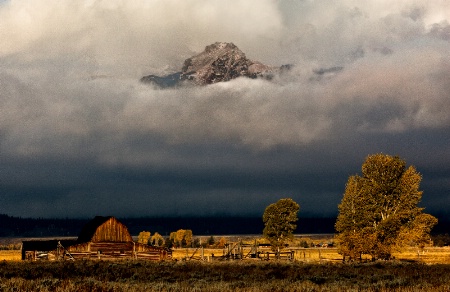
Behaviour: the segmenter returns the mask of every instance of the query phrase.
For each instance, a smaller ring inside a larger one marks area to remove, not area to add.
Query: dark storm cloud
[[[206,214],[260,214],[269,203],[288,196],[299,202],[304,214],[335,214],[348,176],[359,172],[362,163],[368,154],[381,152],[401,156],[423,173],[424,204],[430,211],[445,212],[441,207],[450,199],[449,150],[450,134],[450,66],[448,28],[450,9],[447,1],[407,1],[393,4],[388,1],[370,1],[364,4],[357,1],[251,1],[196,1],[151,1],[143,4],[138,1],[8,1],[0,5],[0,38],[7,41],[0,42],[0,213],[24,216],[92,216],[97,214],[124,216]],[[233,41],[249,58],[273,65],[294,64],[289,73],[272,81],[240,79],[204,87],[160,90],[138,82],[143,75],[172,73],[180,69],[184,60],[216,41]]]

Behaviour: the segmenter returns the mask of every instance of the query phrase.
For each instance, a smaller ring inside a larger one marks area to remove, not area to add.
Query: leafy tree
[[[413,166],[406,167],[406,162],[398,157],[381,154],[368,155],[362,166],[362,176],[356,175],[349,177],[343,198],[339,206],[339,214],[335,226],[338,233],[337,239],[340,244],[340,254],[351,259],[361,258],[363,254],[371,255],[373,259],[390,259],[393,248],[412,242],[419,246],[429,239],[429,233],[432,227],[437,223],[437,219],[430,215],[422,213],[423,209],[417,206],[421,199],[423,193],[419,189],[421,176]]]
[[[211,235],[208,240],[207,243],[209,246],[213,246],[215,243],[215,238]]]
[[[177,236],[177,232],[171,232],[169,236],[169,241],[170,241],[172,246],[177,247],[181,247],[181,243],[179,241],[178,243]]]
[[[205,247],[206,245],[207,244],[202,244],[201,239],[197,237],[198,238],[194,238],[192,245],[192,247],[196,248],[203,247],[201,246]]]
[[[172,233],[171,232],[170,236],[165,238],[164,246],[168,248],[170,248],[174,247],[174,241],[172,237]]]
[[[150,241],[153,246],[162,246],[164,243],[164,239],[158,232],[154,232],[156,233],[152,236]]]
[[[263,231],[264,237],[268,239],[273,250],[279,252],[284,246],[285,241],[293,237],[293,233],[297,227],[296,223],[298,220],[298,214],[300,207],[296,202],[289,198],[281,199],[277,202],[270,205],[266,208],[263,216],[263,220],[265,227]]]
[[[185,246],[187,247],[191,247],[193,242],[193,234],[192,230],[188,230],[190,229],[186,230],[185,229],[185,234],[183,239],[184,241]]]
[[[223,237],[221,238],[220,239],[218,243],[217,242],[217,247],[222,248],[224,248],[226,246],[227,242],[227,240]]]
[[[309,248],[309,244],[305,241],[301,241],[299,245],[300,247],[305,248]]]
[[[138,238],[138,242],[144,244],[148,244],[150,240],[151,234],[151,233],[147,231],[143,231],[139,233]]]
[[[434,246],[442,247],[445,246],[449,246],[450,244],[450,236],[447,232],[446,234],[442,234],[436,235],[433,237],[433,242]]]
[[[172,240],[175,247],[185,247],[190,246],[192,245],[193,235],[192,230],[188,230],[180,229],[175,232],[171,232],[170,235],[170,239]]]
[[[430,235],[431,230],[433,226],[437,224],[437,219],[429,214],[419,214],[414,221],[402,227],[399,234],[399,245],[402,246],[406,245],[418,247],[417,248],[422,251],[424,247],[428,245],[432,245],[432,241]]]

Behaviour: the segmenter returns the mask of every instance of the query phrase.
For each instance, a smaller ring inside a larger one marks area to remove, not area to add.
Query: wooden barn
[[[38,241],[24,241],[22,248],[22,260],[28,259],[35,260],[40,258],[51,259],[141,259],[145,259],[157,261],[171,259],[171,250],[163,247],[156,247],[134,242],[126,226],[113,217],[105,217],[97,216],[85,225],[81,231],[77,240],[60,240]]]

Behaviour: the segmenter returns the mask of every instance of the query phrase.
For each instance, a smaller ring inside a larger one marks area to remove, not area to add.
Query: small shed
[[[21,250],[22,254],[22,260],[33,260],[44,259],[55,260],[56,258],[57,252],[52,252],[58,250],[58,246],[68,246],[72,245],[76,243],[75,239],[71,240],[53,239],[51,240],[31,240],[23,241]]]
[[[38,259],[39,257],[49,259],[76,259],[80,258],[89,259],[118,259],[122,258],[135,259],[145,259],[157,261],[171,259],[171,250],[163,247],[156,247],[134,242],[126,226],[111,216],[107,217],[97,216],[86,224],[81,231],[77,240],[75,241],[52,240],[46,241],[24,241],[22,249],[22,259]]]

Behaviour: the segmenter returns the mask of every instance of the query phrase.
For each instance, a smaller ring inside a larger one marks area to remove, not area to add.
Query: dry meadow
[[[242,260],[225,259],[224,255],[228,252],[229,247],[219,248],[179,248],[173,250],[173,260],[164,262],[153,262],[133,260],[111,261],[48,261],[26,262],[20,260],[21,254],[20,250],[0,250],[0,291],[190,291],[450,291],[450,247],[429,247],[419,252],[414,248],[405,249],[394,254],[395,260],[387,262],[382,261],[372,262],[367,258],[363,263],[342,263],[342,258],[334,247],[315,247],[303,248],[299,246],[299,242],[293,243],[294,259],[269,260],[254,258],[246,258]],[[243,249],[243,255],[250,254],[250,244],[252,240]],[[267,248],[260,248],[261,255],[271,251]],[[324,242],[328,239],[317,239],[315,243]]]
[[[450,291],[450,265],[395,261],[385,262],[344,264],[340,263],[313,263],[277,261],[248,261],[236,260],[208,262],[190,261],[179,261],[157,262],[125,260],[121,261],[54,261],[28,262],[6,261],[0,262],[0,291],[166,291]]]

